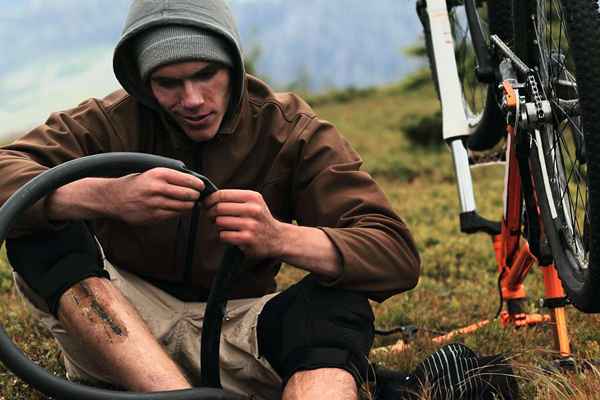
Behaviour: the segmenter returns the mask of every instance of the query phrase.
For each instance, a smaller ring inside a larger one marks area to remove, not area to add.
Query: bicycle
[[[503,324],[520,326],[534,324],[552,319],[556,327],[557,348],[564,358],[570,354],[564,308],[569,302],[583,312],[600,312],[600,208],[598,175],[600,171],[600,71],[593,71],[600,63],[600,17],[597,0],[417,0],[417,11],[424,28],[427,53],[442,112],[443,138],[452,153],[460,207],[460,231],[469,234],[483,232],[492,235],[499,273],[498,284],[502,302],[497,314]],[[497,149],[502,142],[506,150],[502,159],[506,164],[503,213],[501,221],[488,220],[477,213],[470,167],[478,162],[475,155]],[[551,316],[525,313],[523,303],[526,295],[523,280],[536,261],[544,271],[545,294],[544,305],[551,310]],[[458,334],[476,330],[490,321],[484,321],[435,339],[440,343]]]

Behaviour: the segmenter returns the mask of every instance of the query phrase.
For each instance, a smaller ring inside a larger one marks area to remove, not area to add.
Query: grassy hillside
[[[498,305],[496,265],[489,237],[484,235],[466,236],[458,232],[458,202],[454,181],[450,153],[442,146],[416,147],[409,142],[404,131],[409,120],[434,113],[439,108],[431,86],[412,87],[399,85],[393,87],[333,94],[311,100],[321,116],[335,123],[365,159],[365,167],[378,181],[388,195],[396,211],[404,218],[416,238],[422,258],[422,277],[417,288],[409,293],[396,296],[382,304],[374,304],[378,327],[383,329],[408,324],[419,327],[416,339],[408,350],[400,354],[379,354],[372,357],[373,361],[408,371],[436,347],[428,340],[433,336],[495,315]],[[505,353],[512,359],[526,399],[586,399],[595,397],[600,388],[600,374],[596,368],[570,373],[546,372],[554,357],[551,325],[518,330],[501,328],[496,321],[473,334],[455,338],[483,354]],[[45,332],[30,319],[12,289],[6,264],[0,264],[0,320],[26,352],[42,365],[61,375],[61,368],[57,361],[57,352]],[[569,308],[568,317],[573,350],[577,358],[600,358],[600,319],[596,316],[587,316]],[[474,173],[479,211],[490,218],[499,217],[501,210],[502,166],[475,169]],[[0,399],[40,398],[0,367]],[[540,271],[534,270],[528,280],[531,310],[535,311],[542,292]],[[299,276],[298,271],[285,267],[279,282],[283,288]],[[388,345],[401,337],[377,338],[376,346]]]

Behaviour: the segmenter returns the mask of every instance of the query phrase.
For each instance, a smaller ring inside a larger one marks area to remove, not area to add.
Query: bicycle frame
[[[463,140],[470,134],[471,128],[463,107],[463,97],[454,50],[454,44],[446,0],[427,0],[427,12],[437,76],[442,113],[443,136],[452,154],[460,206],[461,231],[468,233],[485,232],[492,234],[498,268],[502,299],[506,302],[507,310],[500,313],[500,320],[503,326],[525,326],[550,321],[555,324],[556,349],[563,358],[571,355],[564,311],[565,295],[554,265],[542,265],[545,287],[544,303],[551,309],[550,315],[527,314],[522,307],[526,294],[523,282],[531,268],[537,261],[521,233],[523,206],[523,185],[517,150],[519,135],[520,102],[519,85],[510,65],[500,69],[503,76],[504,104],[506,111],[515,116],[514,123],[507,126],[507,140],[504,203],[503,215],[499,230],[477,214],[468,154]],[[465,0],[469,23],[475,34],[473,40],[475,44],[477,35],[482,36],[473,0]],[[438,343],[446,341],[458,334],[471,332],[487,324],[486,320],[435,338]],[[526,198],[528,211],[539,209],[534,195]],[[517,69],[527,68],[515,55],[511,54]],[[405,348],[405,344],[400,342],[390,348],[400,351]],[[510,51],[506,45],[499,46],[501,51]],[[535,222],[541,224],[540,219],[536,217]]]
[[[476,0],[464,0],[465,9],[472,40],[473,47],[477,62],[477,68],[476,73],[479,80],[486,83],[493,83],[495,78],[491,58],[484,37],[480,19],[476,9]]]
[[[480,216],[477,211],[467,151],[463,141],[465,137],[469,136],[472,129],[463,107],[464,100],[454,52],[454,44],[446,0],[427,0],[425,11],[428,17],[431,34],[433,51],[436,59],[436,71],[442,111],[443,138],[447,143],[451,151],[457,184],[460,208],[460,226],[462,232],[470,233],[483,231],[492,234],[499,234],[499,225]],[[473,23],[479,24],[478,20]]]
[[[503,326],[512,325],[518,327],[547,322],[552,322],[555,327],[555,348],[562,357],[568,357],[571,353],[567,329],[564,305],[565,293],[554,265],[539,265],[542,269],[545,289],[544,298],[544,305],[550,308],[550,315],[534,314],[527,314],[522,306],[526,293],[523,283],[532,266],[538,261],[532,253],[528,244],[521,235],[521,223],[523,202],[522,183],[522,177],[518,161],[516,144],[518,132],[518,121],[513,125],[507,125],[507,152],[504,211],[501,234],[493,237],[494,247],[500,278],[501,294],[507,305],[507,310],[500,313],[500,319]],[[510,84],[511,80],[506,79],[503,83],[506,107],[516,115],[519,116],[519,92]],[[537,203],[533,208],[538,209]]]
[[[476,206],[469,165],[467,152],[462,139],[470,134],[470,126],[463,108],[463,96],[454,51],[454,45],[446,0],[427,0],[427,12],[429,17],[433,49],[435,56],[440,98],[442,109],[443,138],[448,144],[452,153],[458,188],[461,213],[472,213],[476,211]]]

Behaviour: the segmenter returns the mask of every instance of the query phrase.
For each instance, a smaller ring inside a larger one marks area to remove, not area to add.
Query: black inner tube
[[[0,325],[0,359],[8,369],[24,381],[46,395],[57,399],[124,400],[240,400],[246,398],[220,389],[219,374],[219,342],[222,319],[227,299],[225,291],[234,272],[238,266],[236,262],[222,265],[213,284],[207,305],[202,340],[202,383],[211,387],[207,387],[173,391],[146,393],[124,392],[95,388],[67,381],[51,374],[30,360],[12,341]],[[142,153],[107,153],[84,157],[66,162],[44,172],[33,179],[13,194],[0,209],[0,244],[6,239],[11,223],[24,211],[42,198],[63,185],[87,177],[117,177],[132,173],[140,173],[158,166],[192,174],[203,180],[206,186],[203,197],[217,190],[209,179],[186,168],[185,164],[178,160]],[[226,260],[238,261],[241,253],[239,249],[231,247],[227,252]],[[209,349],[209,358],[203,355]]]

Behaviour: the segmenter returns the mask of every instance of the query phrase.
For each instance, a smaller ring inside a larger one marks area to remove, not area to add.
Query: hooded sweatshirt
[[[0,149],[0,203],[33,177],[53,166],[78,157],[105,152],[126,151],[150,153],[182,160],[189,167],[207,176],[219,187],[253,190],[261,194],[274,217],[281,221],[320,228],[331,240],[340,255],[343,272],[337,280],[323,284],[361,291],[378,302],[415,286],[419,272],[419,259],[411,234],[369,174],[359,169],[363,161],[331,124],[318,118],[310,107],[300,98],[290,93],[274,93],[266,84],[244,73],[238,36],[230,12],[223,1],[211,0],[198,1],[186,0],[152,1],[133,2],[122,37],[115,50],[114,67],[116,75],[126,91],[120,90],[102,99],[91,99],[72,109],[52,114],[46,122],[12,144]],[[160,108],[140,80],[132,54],[131,41],[139,33],[154,26],[170,23],[187,24],[211,30],[227,40],[235,57],[232,102],[217,135],[207,142],[193,143]],[[190,222],[189,214],[147,226],[133,226],[115,219],[98,219],[93,222],[95,232],[109,261],[116,266],[136,274],[185,300],[204,301],[223,256],[225,247],[211,221],[203,213],[199,216],[192,271],[184,271]],[[276,290],[275,278],[282,263],[276,259],[248,259],[231,287],[230,298],[258,297]],[[54,229],[56,224],[48,220],[42,200],[26,212],[15,227],[15,235],[42,229]]]
[[[117,78],[127,92],[149,107],[161,111],[160,107],[149,91],[146,83],[141,81],[134,49],[135,39],[142,33],[155,27],[173,24],[188,26],[209,31],[224,38],[229,47],[229,52],[233,59],[232,82],[233,80],[230,108],[231,112],[239,108],[243,93],[245,89],[245,73],[239,35],[233,17],[229,8],[223,0],[205,0],[201,1],[183,0],[158,1],[153,0],[136,0],[131,5],[122,35],[114,51],[113,66]]]

